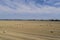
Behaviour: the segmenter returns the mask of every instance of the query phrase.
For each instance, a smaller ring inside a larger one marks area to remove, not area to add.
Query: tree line
[[[49,20],[41,19],[0,19],[0,21],[60,21],[59,19],[47,19]]]

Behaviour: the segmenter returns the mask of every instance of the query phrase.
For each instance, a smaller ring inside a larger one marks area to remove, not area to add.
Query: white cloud
[[[60,7],[60,2],[54,4],[57,6],[58,4]]]
[[[46,5],[43,6],[38,4],[36,4],[42,7],[37,7],[35,3],[36,2],[29,2],[29,4],[26,4],[22,2],[20,3],[16,2],[12,2],[7,0],[8,1],[3,1],[9,6],[6,6],[0,5],[0,11],[12,13],[60,13],[59,9],[60,11],[60,7],[58,8]],[[15,7],[16,9],[11,9],[14,8]],[[11,6],[12,8],[8,7]],[[58,2],[58,4],[59,4],[59,3]],[[17,6],[15,6],[15,5],[16,5]]]
[[[5,12],[14,12],[14,10],[6,6],[0,5],[0,11]]]

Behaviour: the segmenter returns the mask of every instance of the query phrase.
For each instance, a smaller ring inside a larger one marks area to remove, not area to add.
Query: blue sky
[[[60,19],[60,0],[0,0],[0,19]]]

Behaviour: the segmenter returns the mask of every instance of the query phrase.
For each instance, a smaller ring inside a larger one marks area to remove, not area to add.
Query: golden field
[[[0,21],[0,40],[60,40],[60,22],[58,21]]]

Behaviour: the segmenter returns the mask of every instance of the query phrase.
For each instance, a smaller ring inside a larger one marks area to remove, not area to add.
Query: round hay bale
[[[50,31],[50,33],[55,33],[52,31]]]
[[[6,33],[6,31],[3,31],[3,33]]]

